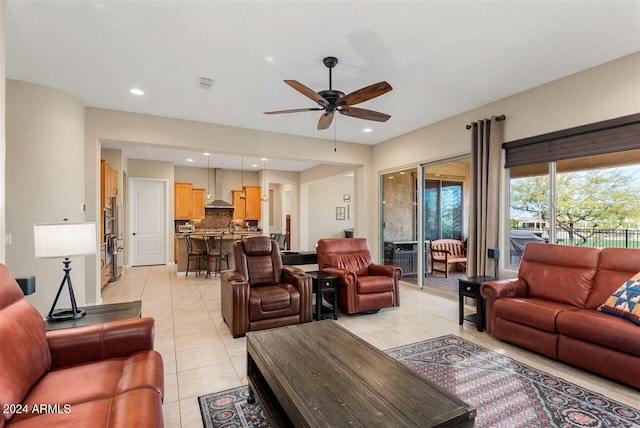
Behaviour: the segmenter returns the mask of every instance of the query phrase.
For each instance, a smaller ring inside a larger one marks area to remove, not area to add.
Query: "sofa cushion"
[[[640,328],[625,320],[594,310],[584,310],[568,311],[563,312],[558,315],[557,324],[559,333],[576,339],[588,342],[640,357]]]
[[[535,298],[501,298],[496,301],[494,307],[495,313],[497,317],[503,319],[519,324],[525,325],[537,329],[552,333],[557,333],[556,320],[558,314],[564,311],[573,311],[579,309],[573,306]]]
[[[67,407],[59,406],[60,412],[31,413],[19,420],[13,420],[7,426],[13,428],[40,427],[67,427],[84,428],[107,427],[134,427],[139,428],[163,426],[162,403],[159,395],[155,390],[144,388],[124,392],[113,397],[73,404]],[[86,382],[75,387],[81,389]]]
[[[640,272],[628,280],[613,293],[597,310],[626,319],[640,326]]]
[[[160,354],[155,351],[142,351],[125,358],[115,358],[53,370],[46,374],[33,388],[21,402],[31,407],[36,404],[51,403],[68,404],[75,408],[76,404],[108,398],[133,390],[144,388],[152,389],[160,398],[162,395],[164,378],[162,360]],[[19,420],[30,415],[16,414],[13,420]]]
[[[597,273],[594,282],[594,286],[588,299],[586,309],[596,309],[606,301],[619,287],[640,270],[640,252],[638,249],[616,248],[603,248],[601,252]]]
[[[359,276],[357,282],[357,294],[377,293],[382,292],[392,291],[394,287],[394,281],[392,277],[388,276]]]
[[[3,373],[0,377],[0,405],[4,409],[4,405],[20,403],[29,390],[37,381],[51,367],[51,356],[45,334],[43,318],[37,311],[25,298],[20,288],[5,266],[0,264],[0,343],[2,347],[0,354],[0,369]],[[11,414],[5,412],[4,417],[11,418]]]
[[[539,243],[527,243],[519,269],[518,277],[528,283],[528,296],[541,299],[584,308],[588,297],[593,287],[593,282],[598,266],[600,251],[596,248],[580,247]]]
[[[254,321],[299,314],[300,305],[300,293],[294,286],[284,283],[279,283],[281,284],[253,287],[250,289],[249,304],[249,317],[250,321]]]

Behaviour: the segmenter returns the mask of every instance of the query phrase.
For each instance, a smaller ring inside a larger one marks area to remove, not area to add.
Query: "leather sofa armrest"
[[[524,280],[516,278],[517,279],[501,280],[487,282],[481,285],[480,292],[485,301],[486,327],[488,333],[493,335],[496,315],[495,316],[494,305],[496,300],[500,298],[519,297],[526,297],[528,286]]]
[[[239,272],[231,270],[226,270],[228,271],[223,271],[221,274],[221,280],[225,280],[230,282],[233,281],[244,281],[244,277]]]
[[[303,276],[307,273],[304,270],[298,267],[292,266],[286,265],[288,266],[283,266],[282,270],[283,274],[291,275],[294,276]]]
[[[400,279],[402,276],[402,271],[400,267],[396,266],[386,265],[373,264],[368,267],[369,271],[369,275],[376,276],[387,276],[391,277],[395,279]]]
[[[154,334],[154,319],[149,317],[117,321],[74,328],[55,330],[46,332],[52,359],[52,369],[111,358],[124,357],[140,351],[153,350]]]
[[[334,275],[338,276],[339,282],[345,285],[350,286],[355,286],[357,281],[357,276],[355,272],[333,267],[327,267],[322,269],[323,272]]]
[[[282,281],[297,288],[300,294],[301,303],[300,312],[300,323],[310,322],[312,319],[312,299],[313,289],[311,276],[299,268],[291,266],[286,266],[282,268]]]

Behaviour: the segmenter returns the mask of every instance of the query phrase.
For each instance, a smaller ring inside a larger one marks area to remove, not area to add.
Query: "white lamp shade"
[[[66,223],[34,224],[34,233],[35,257],[40,258],[49,258],[66,257],[95,254],[97,249],[96,246],[96,229],[95,222],[75,223]]]

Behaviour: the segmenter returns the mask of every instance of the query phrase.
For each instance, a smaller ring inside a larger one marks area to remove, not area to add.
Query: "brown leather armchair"
[[[318,268],[323,271],[338,276],[340,284],[338,291],[338,301],[341,311],[347,314],[377,311],[382,308],[399,306],[399,291],[398,284],[402,274],[401,268],[393,266],[374,264],[366,238],[329,238],[319,240],[317,248]]]
[[[236,271],[230,270],[224,271],[221,276],[221,309],[223,317],[234,337],[244,336],[246,332],[308,322],[312,320],[312,286],[311,277],[302,270],[291,266],[283,266],[277,242],[265,236],[253,236],[233,243],[233,250]]]
[[[0,264],[0,359],[1,374],[0,379],[0,427],[45,427],[62,426],[85,427],[163,427],[162,403],[164,386],[163,362],[159,353],[153,350],[154,318],[141,318],[45,332],[43,319],[36,309],[25,299],[19,286],[4,265]]]

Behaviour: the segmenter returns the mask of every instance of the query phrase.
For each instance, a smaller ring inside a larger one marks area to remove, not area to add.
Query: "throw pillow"
[[[597,310],[627,319],[640,326],[640,272],[620,286]]]

